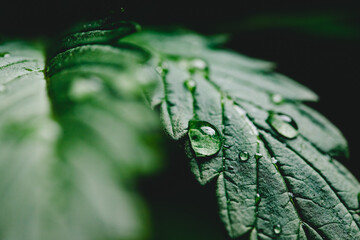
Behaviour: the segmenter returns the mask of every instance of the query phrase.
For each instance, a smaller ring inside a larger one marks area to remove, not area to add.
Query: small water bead
[[[256,153],[255,155],[255,159],[258,160],[264,156],[260,153]]]
[[[241,161],[247,161],[249,158],[249,153],[245,151],[240,151],[238,156]]]
[[[288,192],[289,197],[293,198],[294,196],[295,195],[291,192]]]
[[[29,68],[24,67],[23,69],[27,71],[32,72],[33,70]]]
[[[271,160],[273,164],[275,164],[279,161],[274,157],[272,157]]]
[[[261,196],[258,192],[255,197],[255,203],[258,204],[259,204],[261,200]]]
[[[167,65],[165,63],[161,63],[155,68],[156,72],[158,72],[161,76],[165,76],[167,74],[168,70]]]
[[[157,72],[161,75],[163,72],[163,68],[159,66],[158,66],[155,68],[156,72]]]
[[[268,117],[266,121],[270,124],[270,125],[277,133],[286,138],[291,139],[295,138],[298,134],[298,127],[295,121],[289,116],[285,114],[280,113],[270,112]]]
[[[193,59],[191,59],[188,63],[188,67],[189,71],[193,72],[196,71],[203,71],[207,69],[207,64],[204,60],[197,58]]]
[[[184,82],[184,86],[191,92],[193,92],[195,90],[196,86],[196,82],[192,79],[188,79]]]
[[[205,121],[190,120],[189,123],[189,129],[188,134],[191,146],[197,158],[198,157],[207,157],[212,156],[216,154],[221,150],[222,146],[222,139],[221,135],[215,126]]]
[[[9,52],[0,52],[0,57],[2,57],[6,58],[11,56]]]
[[[272,94],[271,96],[271,100],[274,104],[279,105],[283,103],[284,102],[284,98],[279,94]]]
[[[273,228],[273,230],[276,235],[279,235],[281,233],[282,229],[280,224],[276,224]]]

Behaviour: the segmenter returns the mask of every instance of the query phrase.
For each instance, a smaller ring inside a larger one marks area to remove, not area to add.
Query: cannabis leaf
[[[323,116],[306,106],[303,101],[317,101],[317,95],[305,87],[282,75],[274,72],[272,63],[252,59],[227,50],[216,48],[214,38],[206,38],[188,31],[163,32],[156,30],[147,30],[126,37],[120,41],[138,45],[148,50],[154,57],[154,67],[159,72],[157,88],[149,96],[152,106],[159,109],[167,133],[174,139],[186,138],[188,132],[187,150],[191,159],[191,169],[200,183],[205,184],[213,179],[217,180],[217,193],[221,218],[225,224],[230,236],[234,238],[247,234],[254,239],[360,239],[359,193],[360,189],[359,183],[334,157],[348,154],[346,141],[340,132]]]
[[[45,239],[143,239],[146,235],[146,216],[142,202],[135,192],[135,181],[137,177],[154,171],[159,165],[154,132],[158,127],[157,118],[143,102],[141,88],[148,84],[145,80],[150,76],[144,66],[139,69],[139,63],[147,60],[146,52],[124,46],[120,47],[103,44],[91,44],[89,35],[84,34],[84,46],[78,42],[73,46],[60,47],[56,56],[50,60],[45,74],[44,44],[40,43],[11,41],[0,45],[0,197],[0,238],[9,240],[28,239],[38,240]],[[124,32],[127,28],[120,23],[113,32]],[[143,79],[141,83],[136,79]],[[122,24],[128,26],[135,24]]]
[[[166,132],[175,140],[185,139],[193,173],[202,185],[216,179],[220,215],[232,239],[246,235],[253,239],[360,239],[359,182],[334,158],[348,154],[347,144],[341,133],[325,118],[305,105],[303,101],[317,101],[316,94],[292,80],[273,71],[273,64],[253,59],[217,47],[219,38],[206,38],[188,31],[163,32],[158,30],[140,32],[137,24],[130,22],[112,22],[107,19],[93,23],[80,24],[63,36],[62,40],[44,48],[44,44],[36,42],[8,42],[0,45],[0,192],[0,238],[6,239],[143,239],[146,234],[142,201],[135,193],[136,177],[153,172],[158,165],[153,133],[158,128],[156,118],[143,102],[144,93],[153,108],[160,110]]]

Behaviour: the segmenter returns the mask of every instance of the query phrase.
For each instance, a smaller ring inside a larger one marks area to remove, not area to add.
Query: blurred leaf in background
[[[39,43],[10,41],[0,45],[0,52],[4,53],[0,60],[0,139],[1,191],[0,202],[0,234],[2,239],[121,239],[144,239],[148,233],[148,221],[147,212],[143,202],[137,192],[136,181],[138,177],[152,173],[159,168],[162,154],[159,150],[158,140],[159,127],[157,117],[143,102],[141,86],[137,79],[148,80],[151,74],[138,69],[136,61],[143,61],[143,55],[135,51],[102,45],[70,49],[54,58],[48,69],[52,79],[45,81],[45,62],[43,44]],[[49,88],[49,97],[45,90]]]

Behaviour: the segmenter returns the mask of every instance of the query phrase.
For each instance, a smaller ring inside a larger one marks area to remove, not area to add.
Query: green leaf
[[[142,88],[150,84],[149,79],[152,75],[144,65],[139,70],[139,64],[147,60],[147,53],[127,45],[122,47],[103,44],[99,41],[92,41],[86,33],[81,41],[79,36],[72,46],[60,47],[59,53],[49,61],[46,74],[44,70],[45,61],[43,44],[26,42],[7,42],[0,45],[0,225],[0,238],[9,240],[74,239],[144,239],[147,235],[147,218],[144,204],[136,192],[136,178],[154,172],[159,166],[159,154],[156,147],[156,131],[159,127],[156,115],[143,103]],[[113,36],[104,36],[107,40]]]
[[[149,96],[152,107],[160,109],[162,120],[167,133],[174,139],[184,138],[186,142],[186,149],[191,160],[191,168],[199,183],[204,184],[216,179],[220,215],[232,239],[248,234],[253,239],[360,239],[360,230],[359,201],[360,183],[334,158],[348,154],[347,142],[337,128],[320,114],[306,106],[303,101],[317,101],[317,96],[312,91],[290,79],[273,71],[273,64],[251,58],[223,49],[216,48],[209,39],[188,31],[163,32],[147,30],[126,37],[120,41],[135,44],[151,52],[154,57],[154,67],[158,72],[158,86]],[[222,136],[222,150],[215,156],[203,154],[215,151],[216,141],[212,140],[218,130]],[[194,128],[194,120],[211,129],[203,129],[199,126],[187,137],[186,133]]]

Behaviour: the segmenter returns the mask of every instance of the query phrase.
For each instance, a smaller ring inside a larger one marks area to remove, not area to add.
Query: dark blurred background
[[[318,1],[314,3],[303,1],[184,1],[167,0],[153,1],[111,1],[107,0],[95,1],[27,1],[13,0],[0,4],[0,35],[28,37],[43,36],[51,38],[64,31],[74,23],[81,21],[95,20],[112,14],[121,15],[124,19],[137,21],[142,25],[173,25],[187,27],[205,34],[230,33],[231,37],[226,46],[249,56],[267,60],[277,63],[277,71],[289,76],[313,90],[320,96],[320,102],[309,104],[331,120],[343,133],[348,140],[350,147],[350,160],[341,160],[359,180],[360,178],[359,158],[356,151],[359,146],[359,97],[360,15],[360,8],[355,1]],[[153,239],[162,240],[198,239],[217,240],[226,239],[226,234],[218,218],[214,183],[203,187],[196,183],[184,158],[182,149],[175,143],[169,143],[166,166],[157,176],[145,179],[139,184],[150,206],[151,220],[153,227]]]

